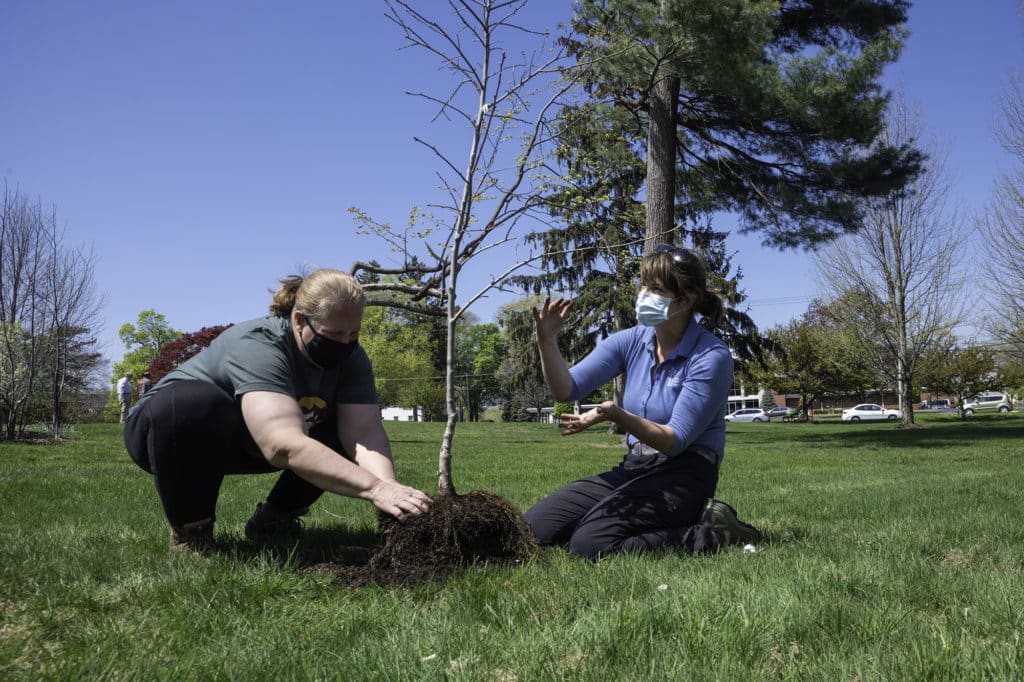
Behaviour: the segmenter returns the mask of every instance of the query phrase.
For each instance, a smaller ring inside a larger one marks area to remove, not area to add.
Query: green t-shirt
[[[370,361],[362,347],[358,346],[344,363],[337,367],[326,369],[318,368],[303,357],[296,344],[289,319],[277,317],[267,317],[237,324],[225,330],[206,348],[169,373],[141,398],[140,405],[172,382],[185,380],[198,380],[213,383],[239,400],[243,394],[253,391],[267,391],[286,394],[294,398],[302,409],[307,433],[318,427],[334,423],[337,404],[376,404],[378,400]]]

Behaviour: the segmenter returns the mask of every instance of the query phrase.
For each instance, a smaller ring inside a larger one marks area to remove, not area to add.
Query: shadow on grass
[[[268,557],[281,565],[290,564],[299,568],[305,568],[319,564],[328,563],[353,566],[366,564],[379,543],[379,533],[367,529],[355,530],[344,527],[306,529],[300,538],[269,541],[251,541],[243,537],[235,537],[218,540],[218,552],[240,558]]]
[[[299,540],[268,542],[255,542],[236,537],[218,540],[217,553],[237,559],[261,559],[282,567],[288,565],[300,570],[315,569],[328,565],[333,566],[333,571],[347,567],[357,567],[366,566],[373,552],[377,550],[380,539],[378,533],[366,530],[358,531],[342,528],[319,528],[307,530]],[[757,544],[758,551],[768,548],[782,549],[799,543],[812,534],[806,528],[791,526],[776,530],[762,530],[762,538]],[[709,556],[705,554],[695,555],[683,549],[666,547],[649,553],[652,557],[671,555],[692,557]],[[566,548],[561,546],[544,547],[534,558],[540,561],[550,561],[552,555],[567,554]],[[739,550],[738,546],[723,547],[718,551]]]

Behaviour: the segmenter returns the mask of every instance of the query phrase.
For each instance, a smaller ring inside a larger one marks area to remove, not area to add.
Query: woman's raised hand
[[[535,305],[532,309],[539,341],[551,340],[556,339],[569,315],[569,310],[572,303],[571,299],[558,298],[553,301],[547,296],[539,310]]]

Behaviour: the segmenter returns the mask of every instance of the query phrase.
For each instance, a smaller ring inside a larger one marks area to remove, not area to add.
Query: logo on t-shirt
[[[299,399],[298,403],[303,412],[304,428],[305,433],[308,435],[313,427],[325,420],[327,404],[324,400],[316,396],[307,396]]]

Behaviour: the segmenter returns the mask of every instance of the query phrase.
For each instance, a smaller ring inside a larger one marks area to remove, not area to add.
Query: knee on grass
[[[595,561],[604,556],[621,551],[621,542],[608,542],[607,540],[595,538],[582,533],[576,533],[570,539],[568,546],[568,550],[571,556],[587,560]]]

